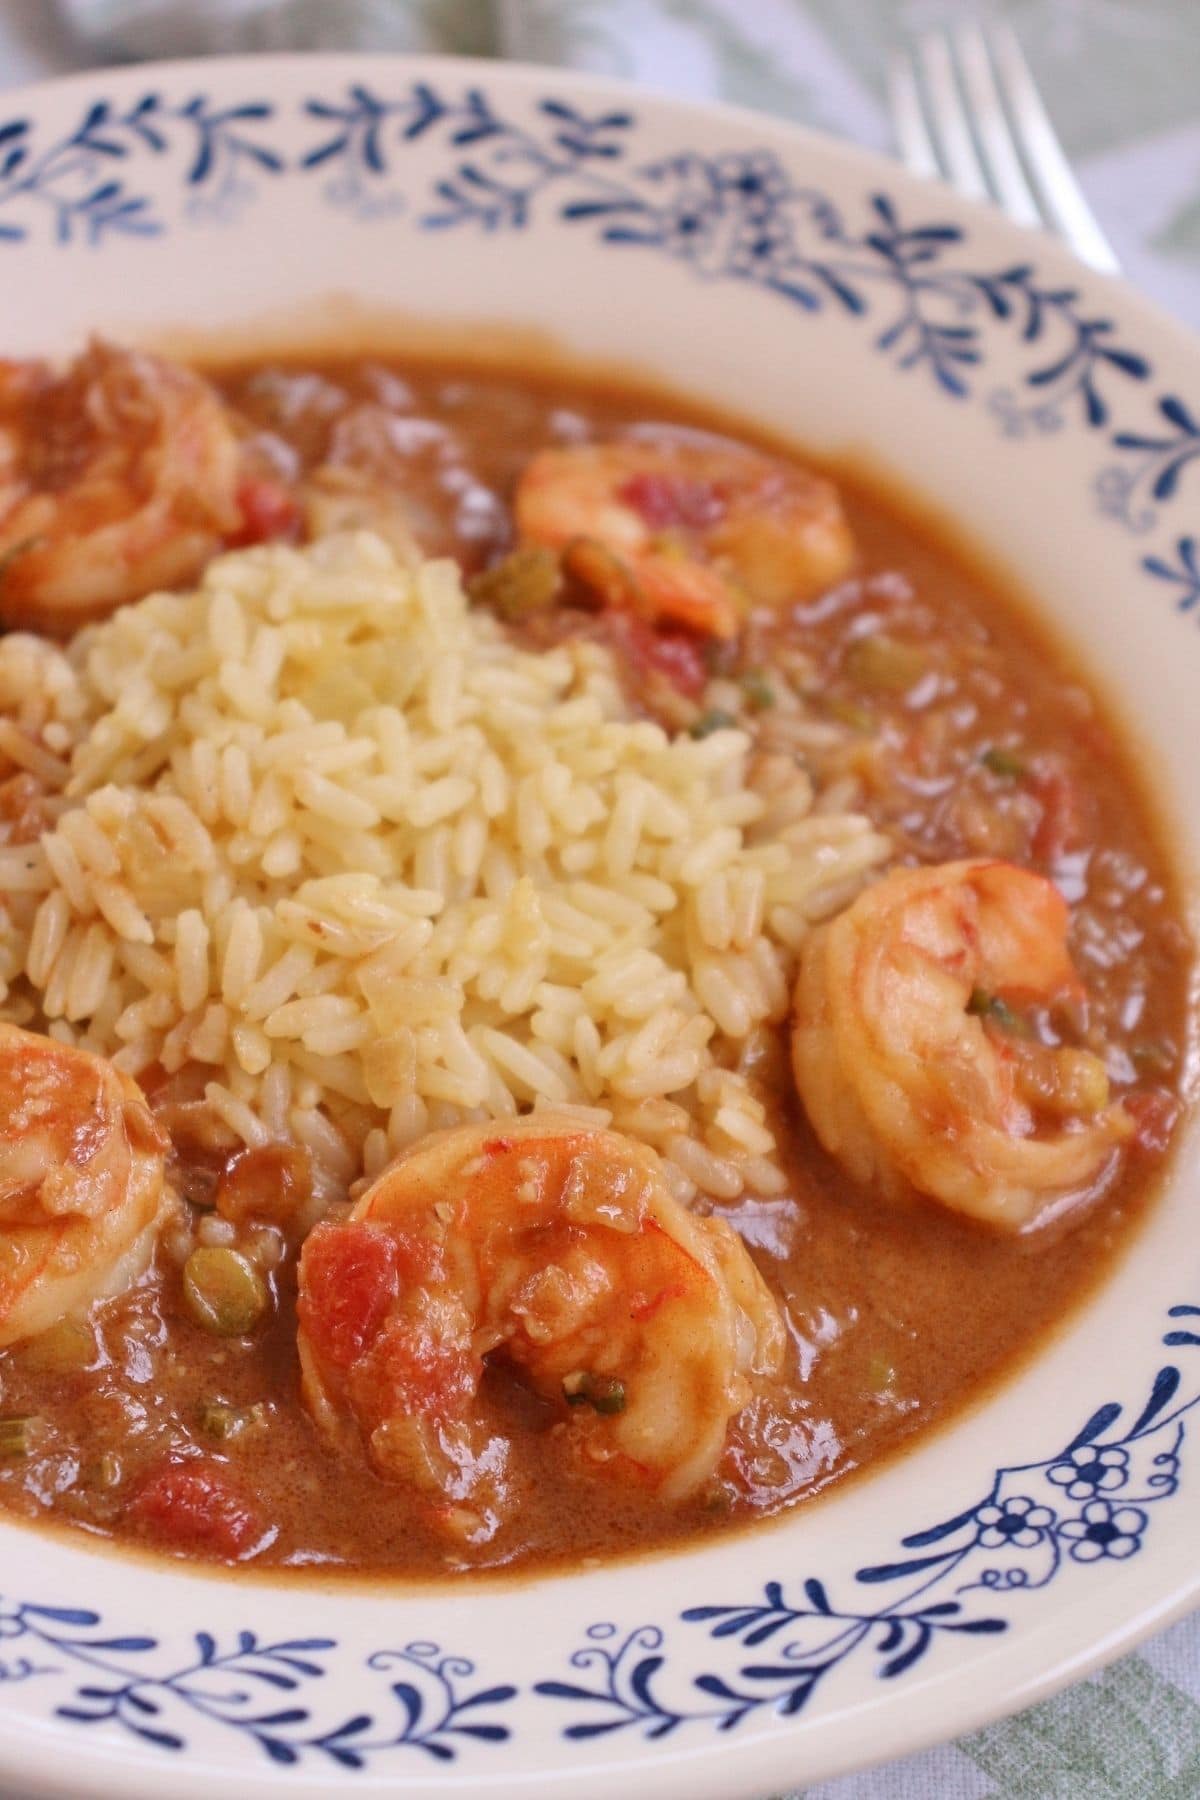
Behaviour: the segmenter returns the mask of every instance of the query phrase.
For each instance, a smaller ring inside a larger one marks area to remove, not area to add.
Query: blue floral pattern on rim
[[[999,1597],[1046,1587],[1069,1566],[1125,1560],[1139,1552],[1151,1522],[1151,1509],[1177,1492],[1188,1417],[1200,1403],[1200,1387],[1186,1393],[1179,1367],[1161,1367],[1145,1404],[1125,1428],[1117,1401],[1100,1406],[1065,1446],[1041,1462],[999,1468],[985,1497],[954,1517],[902,1539],[906,1557],[856,1571],[861,1586],[902,1590],[881,1605],[837,1605],[825,1582],[810,1574],[790,1601],[783,1581],[768,1581],[760,1598],[687,1607],[676,1623],[707,1626],[714,1666],[695,1671],[695,1651],[662,1625],[595,1622],[570,1657],[571,1675],[534,1682],[538,1697],[571,1704],[575,1716],[560,1729],[573,1742],[634,1728],[652,1740],[696,1724],[728,1732],[755,1714],[796,1715],[839,1670],[867,1655],[884,1681],[902,1676],[949,1636],[986,1637],[1009,1628],[997,1609]],[[86,1726],[109,1724],[158,1751],[185,1751],[189,1716],[235,1732],[276,1764],[326,1763],[352,1773],[406,1750],[446,1763],[455,1760],[466,1742],[499,1747],[517,1736],[495,1715],[521,1692],[507,1681],[471,1686],[475,1664],[420,1641],[367,1654],[354,1676],[362,1711],[330,1714],[320,1686],[341,1646],[329,1637],[271,1642],[244,1628],[223,1648],[211,1631],[195,1631],[184,1656],[151,1634],[111,1633],[93,1609],[0,1601],[0,1685],[56,1680],[66,1686],[54,1716]],[[1169,1316],[1181,1321],[1163,1340],[1170,1347],[1200,1348],[1200,1306],[1180,1305]],[[964,1597],[977,1591],[989,1595],[989,1610],[975,1611]]]

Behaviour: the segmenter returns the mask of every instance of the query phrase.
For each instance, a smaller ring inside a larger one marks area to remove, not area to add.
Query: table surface
[[[890,149],[883,83],[888,52],[902,36],[985,10],[1003,11],[1020,36],[1062,141],[1129,279],[1193,327],[1200,326],[1200,0],[1010,0],[986,10],[966,0],[592,0],[203,0],[0,0],[0,89],[68,70],[142,54],[186,54],[214,48],[350,47],[445,50],[523,58],[625,76],[693,97],[721,97]],[[1058,1698],[943,1748],[808,1790],[805,1800],[1197,1800],[1200,1795],[1200,1613]]]

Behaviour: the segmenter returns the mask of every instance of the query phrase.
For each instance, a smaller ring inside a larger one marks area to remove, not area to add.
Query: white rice
[[[247,1144],[287,1137],[310,1148],[331,1197],[431,1127],[547,1106],[572,1106],[645,1137],[671,1159],[677,1191],[723,1200],[782,1188],[770,1121],[750,1073],[765,1033],[786,1015],[795,951],[810,923],[848,896],[890,848],[863,816],[824,810],[796,760],[761,756],[762,786],[750,785],[750,737],[731,728],[695,740],[630,714],[608,652],[588,641],[537,653],[518,649],[490,616],[469,609],[453,563],[403,567],[380,539],[360,534],[328,538],[309,549],[258,548],[220,558],[195,593],[150,596],[60,648],[18,633],[0,640],[0,756],[44,786],[53,825],[36,844],[0,843],[0,986],[4,1015],[109,1056],[129,1074],[203,1066],[212,1114]]]

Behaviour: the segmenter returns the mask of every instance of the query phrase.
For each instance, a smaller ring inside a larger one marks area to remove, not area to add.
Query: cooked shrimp
[[[1093,1185],[1133,1130],[1124,1107],[1110,1103],[1104,1064],[1089,1051],[1038,1044],[1018,1009],[1082,998],[1083,991],[1067,947],[1069,908],[1051,881],[1004,862],[977,860],[895,871],[867,890],[840,916],[814,933],[804,946],[795,999],[793,1066],[798,1090],[819,1139],[856,1179],[895,1194],[911,1187],[953,1209],[1008,1229],[1020,1229],[1053,1202]]]
[[[502,1489],[505,1446],[479,1421],[476,1398],[486,1356],[502,1356],[554,1408],[587,1465],[671,1502],[692,1493],[714,1470],[731,1420],[751,1396],[755,1378],[779,1367],[784,1335],[775,1306],[742,1244],[726,1222],[692,1216],[669,1194],[656,1153],[618,1135],[545,1114],[505,1124],[462,1127],[426,1138],[390,1166],[362,1196],[346,1223],[319,1225],[306,1241],[300,1267],[300,1345],[306,1400],[329,1431],[348,1410],[381,1473],[428,1491],[437,1516],[448,1530],[490,1536]]]
[[[217,395],[196,375],[151,356],[94,342],[59,379],[41,364],[0,363],[0,620],[7,624],[62,634],[156,588],[185,584],[244,522],[238,499],[242,470],[237,439]]]
[[[779,607],[809,598],[845,577],[854,559],[854,544],[833,485],[796,467],[733,448],[619,442],[541,451],[526,467],[516,492],[515,519],[520,539],[563,552],[567,571],[612,604],[629,606],[653,619],[668,620],[719,638],[734,637],[749,605]]]
[[[65,1316],[128,1286],[147,1264],[164,1201],[164,1143],[136,1084],[101,1058],[7,1024],[0,1024],[0,1347],[41,1332]]]

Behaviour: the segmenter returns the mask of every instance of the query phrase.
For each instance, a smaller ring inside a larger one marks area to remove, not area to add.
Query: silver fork
[[[967,197],[993,200],[1021,225],[1048,227],[1066,241],[1081,259],[1101,271],[1116,272],[1120,266],[1065,157],[1015,34],[999,21],[987,28],[967,23],[921,35],[907,51],[896,51],[889,69],[889,102],[903,161],[916,174],[942,177]]]

